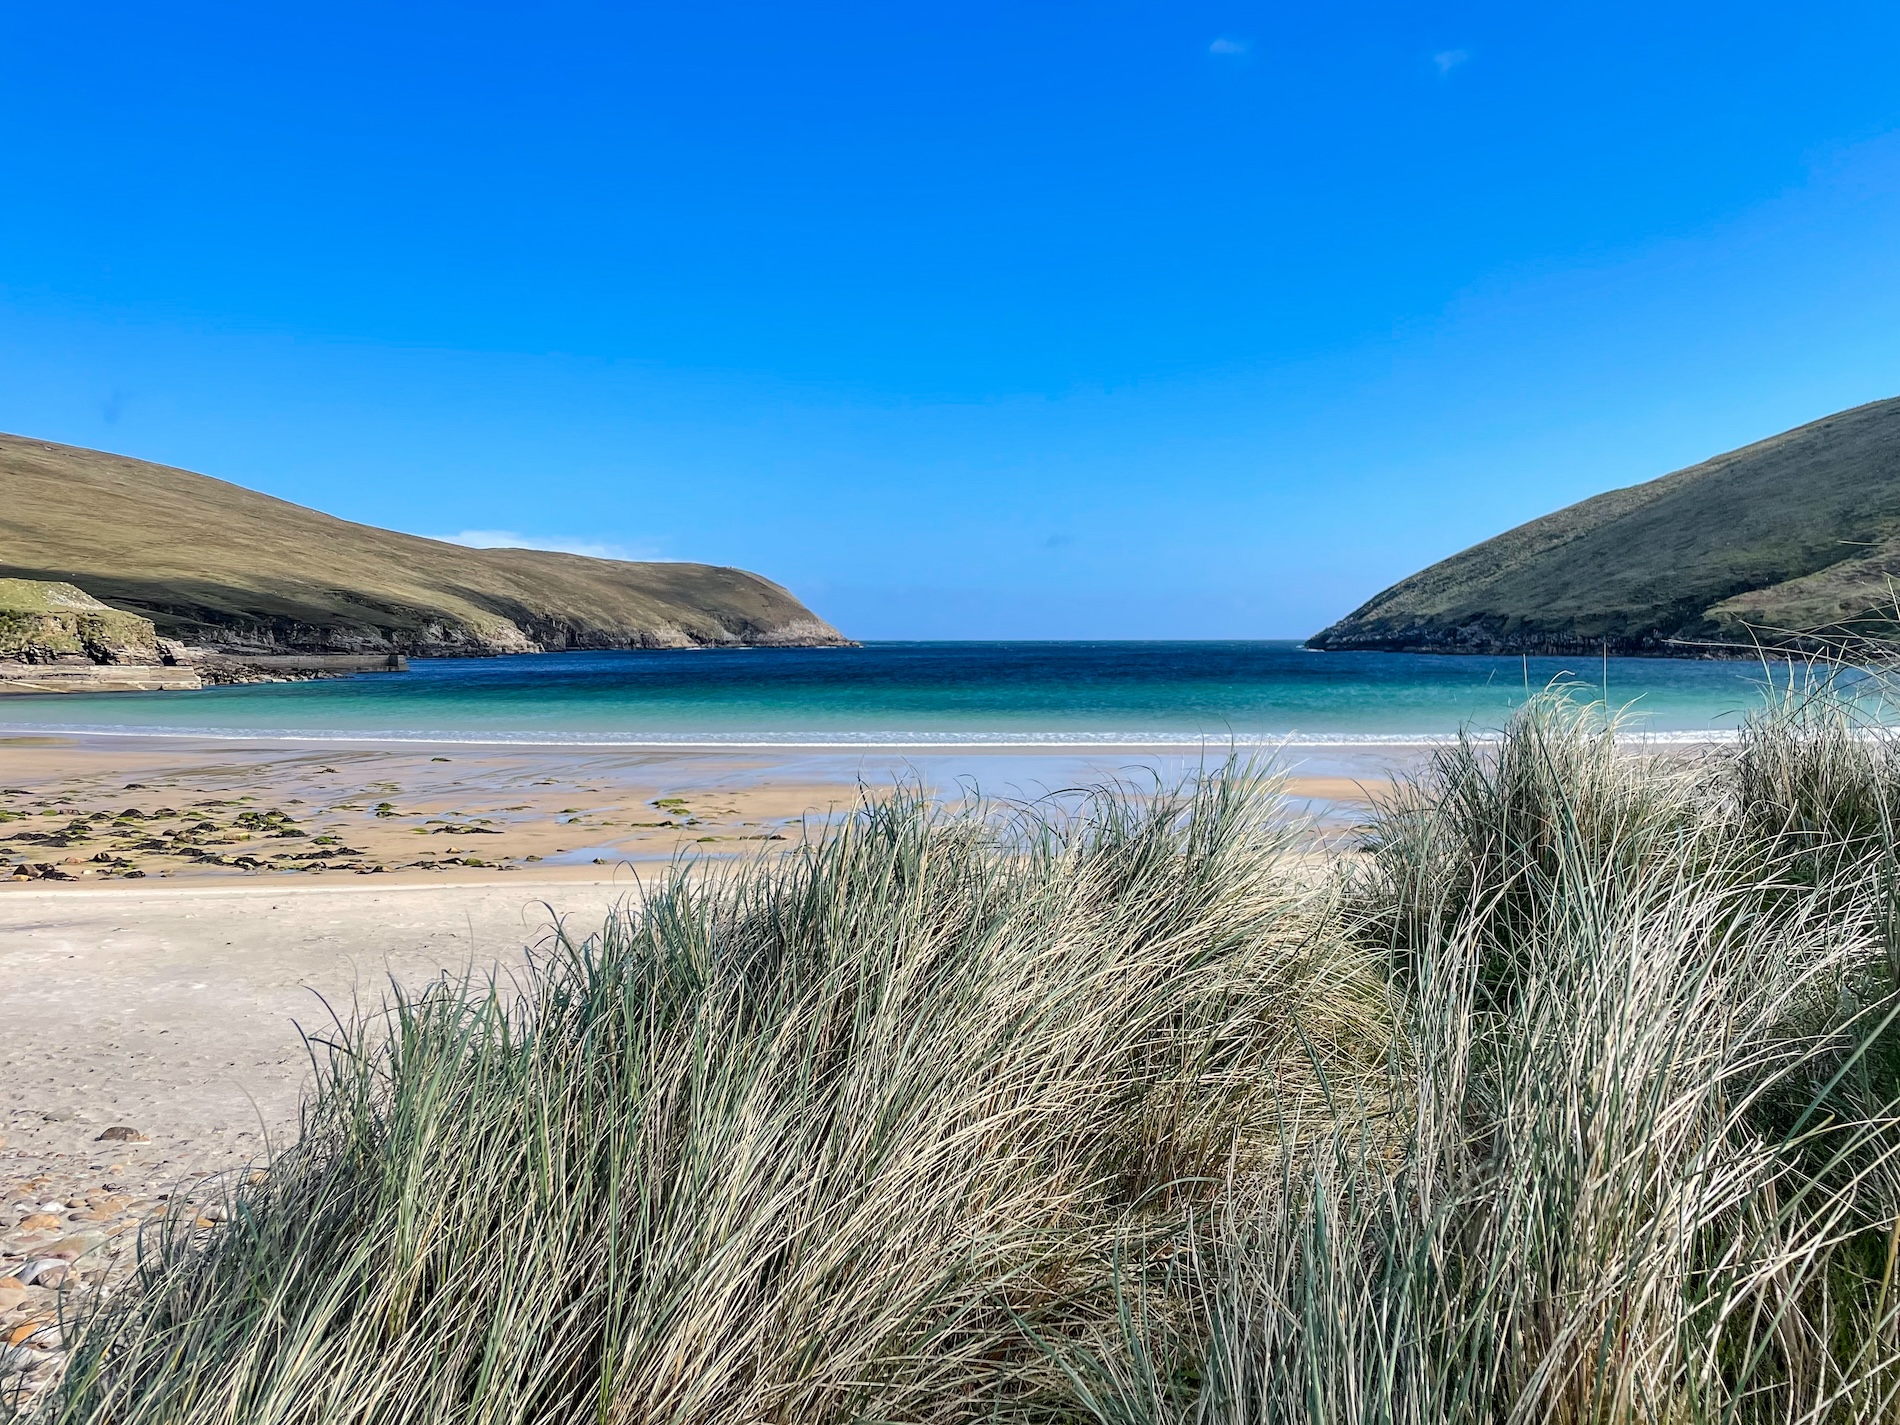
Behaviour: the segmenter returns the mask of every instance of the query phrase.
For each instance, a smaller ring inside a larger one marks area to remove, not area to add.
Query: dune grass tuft
[[[1601,710],[1556,693],[1528,705],[1496,739],[1462,739],[1376,811],[1360,849],[1321,865],[1285,827],[1270,780],[1230,766],[1165,796],[1108,788],[1069,808],[941,808],[903,788],[784,856],[669,878],[590,938],[560,937],[511,979],[443,981],[339,1024],[297,1144],[234,1192],[225,1224],[153,1234],[138,1284],[93,1321],[36,1416],[55,1422],[953,1422],[1879,1422],[1900,1412],[1900,1040],[1893,951],[1900,764],[1888,736],[1823,698],[1766,707],[1732,748],[1693,756],[1631,752]]]

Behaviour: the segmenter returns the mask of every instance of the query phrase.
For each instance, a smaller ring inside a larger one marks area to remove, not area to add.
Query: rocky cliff
[[[180,690],[201,688],[203,676],[177,643],[157,637],[151,620],[108,607],[69,583],[0,578],[0,694]]]
[[[72,663],[154,665],[163,662],[154,624],[148,619],[111,608],[69,583],[0,578],[0,660],[31,664]]]
[[[112,454],[0,434],[0,576],[78,585],[106,605],[150,619],[157,635],[234,653],[320,652],[433,656],[587,649],[840,645],[849,641],[777,584],[744,570],[697,564],[617,561],[530,550],[478,550],[348,522],[204,475]]]

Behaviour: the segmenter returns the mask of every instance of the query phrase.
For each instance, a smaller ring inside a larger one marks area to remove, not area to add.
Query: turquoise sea
[[[301,683],[227,687],[200,692],[0,698],[0,731],[72,731],[623,746],[839,748],[1069,747],[1393,743],[1436,740],[1464,725],[1494,727],[1530,692],[1553,682],[1573,682],[1627,711],[1634,729],[1677,738],[1731,730],[1761,696],[1767,675],[1758,663],[1654,659],[1563,659],[1308,652],[1293,642],[1103,642],[878,643],[849,649],[715,650],[530,655],[488,659],[418,660],[410,672]]]

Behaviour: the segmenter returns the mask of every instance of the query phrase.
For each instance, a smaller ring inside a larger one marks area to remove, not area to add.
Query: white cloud
[[[613,560],[650,560],[658,557],[654,549],[631,547],[619,544],[556,536],[536,536],[510,530],[490,530],[470,529],[451,534],[439,534],[427,536],[445,542],[475,548],[515,548],[545,550]]]
[[[1448,49],[1432,55],[1432,61],[1441,77],[1447,76],[1451,70],[1467,62],[1470,58],[1469,53],[1461,49]]]
[[[1247,54],[1251,47],[1250,42],[1226,37],[1221,37],[1214,40],[1208,47],[1208,53],[1224,56],[1241,56]]]

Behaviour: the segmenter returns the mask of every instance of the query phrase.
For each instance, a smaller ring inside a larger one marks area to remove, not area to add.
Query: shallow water
[[[1494,727],[1532,691],[1555,682],[1571,682],[1627,711],[1633,728],[1657,735],[1731,731],[1761,696],[1767,678],[1760,663],[1654,659],[1566,660],[1306,651],[1293,642],[1066,642],[878,643],[859,648],[576,653],[415,662],[410,673],[169,693],[0,698],[0,731],[72,730],[349,739],[788,748],[1140,747],[1430,741],[1466,725]]]

